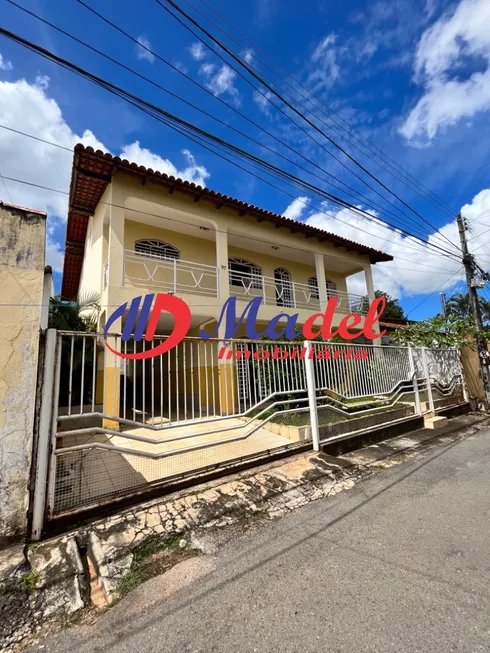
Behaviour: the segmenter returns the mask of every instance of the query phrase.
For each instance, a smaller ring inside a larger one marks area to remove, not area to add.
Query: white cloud
[[[300,220],[301,216],[306,209],[309,202],[309,197],[302,196],[294,200],[286,209],[283,214],[284,217],[295,220]]]
[[[151,50],[151,45],[149,40],[144,36],[138,36],[137,40],[139,44],[136,48],[137,52],[137,58],[141,60],[146,60],[150,63],[153,64],[155,60],[155,56],[152,52],[148,51]]]
[[[160,172],[187,180],[195,183],[199,185],[205,185],[205,181],[210,175],[206,168],[197,164],[193,155],[187,149],[181,150],[187,162],[187,166],[179,170],[170,160],[165,159],[145,148],[141,147],[139,141],[135,141],[134,143],[124,146],[120,156],[131,161]]]
[[[47,75],[38,75],[35,79],[35,85],[44,90],[46,90],[49,86],[50,81],[50,77]]]
[[[291,203],[283,214],[297,219],[298,210],[303,222],[351,240],[391,254],[395,260],[387,263],[380,263],[374,266],[373,273],[376,287],[395,296],[424,294],[451,288],[463,278],[462,264],[437,252],[413,238],[405,236],[398,231],[385,227],[379,222],[373,221],[348,209],[332,210],[326,205],[320,210],[307,210],[302,202],[305,198],[301,197]],[[490,228],[490,187],[476,195],[472,202],[462,207],[462,214],[467,217],[471,225],[471,233],[470,250],[475,252],[479,263],[486,269],[490,269],[490,248],[482,248],[480,243],[488,241],[488,236],[481,235]],[[452,221],[430,236],[428,242],[445,248],[452,248],[441,236],[445,236],[454,243],[459,243],[456,221]],[[366,294],[364,273],[350,277],[347,282],[351,293]],[[304,216],[306,209],[309,215]]]
[[[190,53],[192,58],[197,61],[200,61],[206,57],[207,52],[202,42],[199,41],[192,44],[189,48]]]
[[[260,91],[254,91],[253,96],[254,102],[258,105],[260,109],[264,114],[269,115],[272,107],[272,105],[268,100],[274,99],[274,94],[270,91],[264,88],[261,88]]]
[[[340,68],[337,60],[339,51],[335,46],[337,38],[335,34],[331,33],[322,39],[315,49],[311,57],[311,61],[313,65],[312,69],[308,77],[308,84],[312,86],[315,92],[323,88],[329,88],[340,78]]]
[[[67,123],[57,102],[48,96],[48,89],[45,76],[38,76],[33,84],[21,79],[15,82],[0,82],[0,115],[5,126],[30,134],[72,150],[75,144],[80,142],[95,149],[109,150],[92,131],[86,129],[82,135],[76,134]],[[0,128],[0,151],[1,171],[3,176],[30,182],[67,193],[69,189],[73,157],[73,153],[10,131]],[[60,233],[59,227],[66,220],[68,199],[67,195],[6,180],[9,196],[5,196],[5,189],[0,182],[0,199],[20,205],[46,211],[48,215],[47,252],[46,262],[57,270],[61,269],[63,255],[62,244],[56,241],[55,232]],[[142,147],[136,142],[122,148],[121,156],[162,171],[202,185],[210,175],[206,168],[198,164],[189,150],[184,150],[185,163],[180,170],[169,161]]]
[[[54,272],[62,272],[64,256],[64,251],[61,243],[56,241],[54,234],[53,219],[49,219],[48,215],[47,233],[46,236],[46,250],[45,252],[46,264],[51,266]]]
[[[13,66],[11,62],[4,59],[1,53],[0,54],[0,70],[2,70],[9,71],[13,69]]]
[[[418,143],[430,141],[438,134],[464,118],[470,118],[476,114],[490,109],[490,31],[487,27],[490,23],[490,2],[486,0],[462,0],[455,10],[447,12],[428,29],[423,33],[417,48],[414,68],[415,80],[424,86],[424,94],[410,112],[400,130],[407,139]],[[474,73],[469,74],[464,71],[473,64]],[[485,70],[481,70],[481,62],[485,62]],[[477,62],[479,69],[474,69]]]
[[[242,57],[247,64],[251,64],[253,62],[255,53],[253,49],[249,49],[251,50],[246,50],[242,53]]]
[[[236,73],[230,67],[225,64],[218,68],[214,64],[206,63],[201,65],[199,73],[205,78],[207,88],[216,96],[228,94],[231,98],[236,107],[241,105],[241,96],[234,84]]]

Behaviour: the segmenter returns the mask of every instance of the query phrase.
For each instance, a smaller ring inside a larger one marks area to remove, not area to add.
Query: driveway
[[[73,628],[30,649],[44,652],[171,653],[354,653],[477,652],[490,650],[490,431],[486,430],[361,481],[353,490],[314,503],[228,542],[216,552],[216,570],[169,599],[143,609],[145,592],[150,593],[154,579],[99,618],[95,626]]]

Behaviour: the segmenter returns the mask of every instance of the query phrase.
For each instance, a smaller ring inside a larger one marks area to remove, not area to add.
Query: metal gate
[[[121,358],[106,347],[101,334],[48,331],[46,337],[45,367],[40,418],[39,450],[34,511],[34,534],[39,535],[45,518],[49,519],[136,495],[190,475],[196,476],[216,467],[230,466],[247,459],[262,460],[275,452],[293,450],[309,441],[316,450],[325,442],[383,424],[389,424],[466,401],[458,351],[308,342],[252,341],[246,340],[226,341],[186,338],[173,350],[152,358],[133,360]],[[116,353],[133,354],[155,348],[163,340],[122,342],[120,335],[110,335],[106,342]]]

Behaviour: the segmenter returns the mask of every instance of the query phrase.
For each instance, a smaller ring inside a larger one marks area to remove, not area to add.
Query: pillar
[[[112,288],[122,286],[124,282],[124,230],[125,212],[124,208],[125,197],[119,197],[113,184],[109,204],[108,271],[107,275],[109,304],[111,304]],[[121,365],[122,359],[105,348],[104,358],[103,410],[106,415],[118,417],[120,405],[120,387]],[[113,349],[120,350],[121,344],[122,320],[118,319],[112,324],[106,341]],[[119,424],[116,420],[104,419],[102,426],[118,430]],[[107,318],[115,310],[115,306],[108,306]]]
[[[365,278],[368,298],[370,305],[374,301],[375,297],[375,291],[372,273],[372,269],[370,264],[364,267]],[[379,323],[378,322],[374,325],[373,330],[375,333],[379,333],[380,331]],[[381,344],[379,338],[376,342],[376,344]]]
[[[323,254],[318,253],[314,253],[316,272],[318,287],[320,306],[322,312],[326,310],[328,299],[326,284],[326,280],[324,262],[324,258]]]
[[[228,234],[226,228],[220,230],[217,229],[215,233],[216,237],[216,255],[217,277],[217,291],[218,298],[224,301],[229,298],[230,294],[229,284],[228,261]]]
[[[230,296],[230,292],[228,262],[228,235],[226,227],[221,226],[220,230],[216,229],[216,255],[218,296],[221,307]],[[223,415],[235,414],[236,398],[236,384],[234,381],[234,362],[222,359],[218,361],[219,395],[220,406]],[[218,335],[220,339],[224,337],[225,324],[220,324]],[[224,341],[220,340],[217,344],[217,351],[226,346]]]

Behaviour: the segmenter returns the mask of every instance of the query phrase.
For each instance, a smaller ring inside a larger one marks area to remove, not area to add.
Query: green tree
[[[392,297],[387,293],[376,289],[375,294],[376,298],[384,297],[386,300],[386,305],[382,318],[406,319],[406,316],[402,307],[400,304],[398,299]],[[361,299],[363,310],[365,311],[369,306],[370,302],[367,295]]]
[[[471,311],[470,307],[469,294],[456,293],[449,298],[446,303],[447,313],[448,317],[465,318],[471,318]],[[478,299],[483,321],[487,325],[490,321],[490,302],[479,296]]]
[[[81,401],[82,394],[85,402],[90,401],[95,390],[92,386],[94,359],[92,347],[99,347],[94,338],[87,341],[85,336],[63,336],[61,340],[61,359],[59,393],[59,406],[68,406],[69,390],[71,386],[71,401],[75,404]],[[65,301],[59,296],[50,298],[48,326],[59,331],[82,332],[97,332],[99,309],[99,295],[95,293],[85,293],[79,297],[78,301]],[[85,374],[79,374],[83,366]],[[81,380],[83,376],[83,388]]]
[[[99,304],[99,295],[96,293],[87,293],[80,296],[77,301],[67,301],[62,299],[60,295],[50,298],[49,316],[48,323],[49,327],[59,330],[74,331],[87,331],[96,332],[100,307]]]
[[[450,316],[446,319],[440,314],[434,317],[407,325],[407,326],[397,330],[393,335],[394,340],[403,345],[407,345],[416,347],[445,348],[447,347],[458,348],[465,346],[472,348],[476,348],[476,330],[472,320],[468,317],[460,317]],[[490,336],[490,332],[484,335]]]

